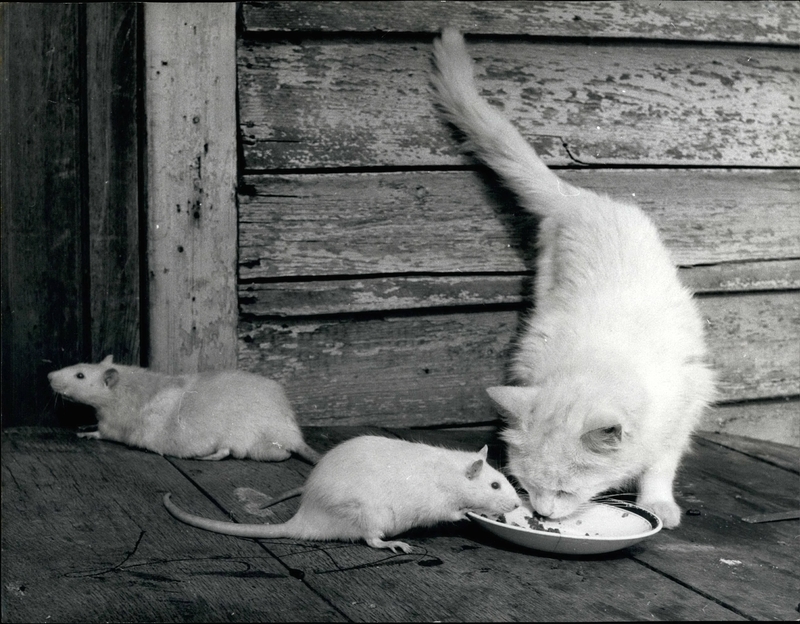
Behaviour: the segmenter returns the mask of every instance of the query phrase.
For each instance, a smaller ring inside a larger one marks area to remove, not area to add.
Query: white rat
[[[514,510],[521,502],[516,492],[505,476],[487,463],[487,446],[475,453],[376,436],[358,436],[336,446],[323,456],[311,472],[303,488],[300,506],[292,518],[282,524],[241,524],[212,520],[187,513],[175,506],[167,492],[164,497],[164,505],[173,516],[190,525],[210,531],[248,538],[291,538],[307,540],[330,540],[353,541],[362,539],[371,547],[411,552],[411,547],[405,542],[383,540],[415,527],[463,519],[468,511],[496,516]]]
[[[72,400],[97,408],[98,430],[81,436],[115,441],[170,456],[210,460],[219,460],[229,456],[266,461],[284,461],[293,452],[314,464],[320,455],[305,443],[291,406],[280,384],[258,375],[236,370],[180,375],[163,374],[139,367],[114,364],[110,355],[98,364],[78,364],[49,373],[48,378],[54,391]]]

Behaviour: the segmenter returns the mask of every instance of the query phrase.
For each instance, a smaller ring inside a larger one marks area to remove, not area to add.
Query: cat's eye
[[[85,376],[82,372],[78,372],[76,375],[76,378],[80,379],[84,379],[85,377]]]
[[[500,489],[500,483],[496,481],[495,481],[491,483],[491,487],[496,490]]]

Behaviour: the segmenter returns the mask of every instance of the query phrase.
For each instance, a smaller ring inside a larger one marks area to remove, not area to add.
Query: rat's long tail
[[[166,493],[163,498],[163,503],[169,513],[179,520],[189,525],[209,531],[234,536],[252,538],[266,538],[283,537],[304,538],[291,525],[291,518],[287,523],[275,524],[241,524],[233,522],[218,521],[191,514],[177,507],[171,500],[171,493]]]
[[[442,31],[441,38],[434,41],[434,54],[435,68],[431,80],[436,90],[437,100],[447,119],[466,135],[467,141],[464,147],[503,177],[512,190],[518,194],[528,209],[543,215],[562,206],[565,198],[579,195],[581,191],[561,180],[549,169],[515,127],[498,111],[487,103],[478,93],[474,79],[472,62],[461,34],[453,28],[446,28]]]
[[[321,454],[316,451],[309,446],[304,442],[296,449],[295,452],[310,463],[315,465],[319,460],[321,458]]]

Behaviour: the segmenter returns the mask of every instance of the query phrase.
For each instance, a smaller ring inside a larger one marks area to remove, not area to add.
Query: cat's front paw
[[[682,512],[680,507],[676,504],[674,500],[657,500],[651,501],[644,500],[636,502],[641,506],[651,511],[661,519],[664,528],[669,529],[675,528],[680,525]]]

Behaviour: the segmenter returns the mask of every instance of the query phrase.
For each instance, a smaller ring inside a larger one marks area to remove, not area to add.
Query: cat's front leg
[[[648,467],[639,479],[639,491],[637,499],[637,504],[650,510],[662,519],[664,528],[670,529],[680,526],[682,511],[675,501],[673,493],[673,484],[681,454],[670,454]]]

